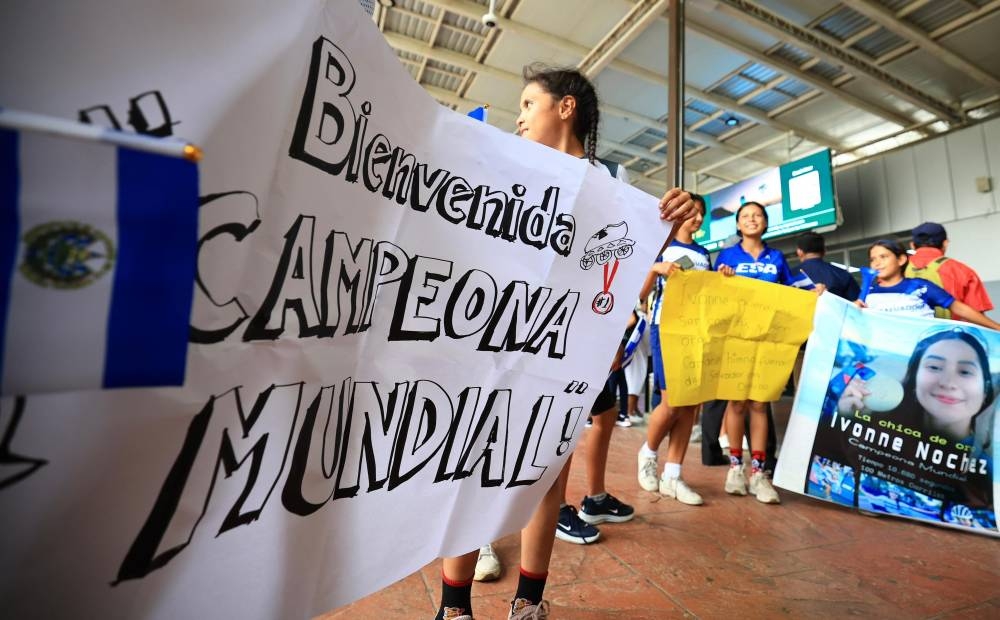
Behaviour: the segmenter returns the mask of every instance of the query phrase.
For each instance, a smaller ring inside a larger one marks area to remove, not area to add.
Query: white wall
[[[948,255],[968,264],[978,271],[982,279],[994,285],[993,291],[1000,290],[1000,259],[997,252],[1000,239],[1000,127],[1000,118],[873,159],[863,164],[835,172],[835,184],[844,219],[843,226],[826,236],[828,245],[839,244],[907,231],[923,221],[934,221],[946,226],[950,242]],[[975,179],[982,176],[992,177],[993,190],[982,194],[976,190]],[[1000,298],[994,293],[994,305],[1000,304]]]

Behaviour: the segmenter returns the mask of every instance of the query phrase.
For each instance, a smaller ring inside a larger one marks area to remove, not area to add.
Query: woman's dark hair
[[[707,208],[706,204],[705,199],[702,195],[692,192],[690,195],[692,201],[699,205],[699,208],[703,216],[707,215]]]
[[[869,253],[876,247],[881,247],[891,252],[898,258],[902,256],[906,257],[908,261],[908,254],[901,244],[895,240],[891,239],[881,239],[872,244],[869,248]]]
[[[768,214],[765,207],[756,201],[748,201],[741,204],[734,215],[738,224],[740,214],[745,207],[752,206],[759,208],[763,215],[765,222],[764,230],[762,231],[762,235],[767,232],[769,221]],[[738,234],[742,237],[742,233]]]
[[[578,71],[570,68],[554,68],[539,64],[533,64],[523,68],[523,77],[525,84],[536,83],[557,100],[570,95],[576,99],[576,114],[573,128],[574,134],[584,147],[586,156],[591,163],[595,163],[598,134],[599,117],[598,100],[595,88],[588,78]]]
[[[924,424],[922,408],[916,399],[916,377],[920,363],[929,347],[941,341],[956,340],[966,343],[974,350],[983,376],[984,398],[983,403],[976,415],[969,422],[975,430],[977,419],[986,411],[992,407],[995,395],[992,376],[989,365],[989,359],[984,345],[975,335],[960,326],[938,331],[920,340],[911,355],[902,384],[904,396],[897,410],[901,414],[910,418],[916,428],[922,428]],[[983,440],[979,437],[977,442]]]

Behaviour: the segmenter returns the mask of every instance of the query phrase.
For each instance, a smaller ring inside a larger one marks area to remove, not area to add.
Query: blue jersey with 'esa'
[[[766,245],[759,256],[755,258],[745,251],[739,243],[721,251],[717,258],[715,267],[717,271],[721,265],[728,265],[734,269],[735,274],[767,282],[792,285],[795,280],[786,260],[781,252]]]

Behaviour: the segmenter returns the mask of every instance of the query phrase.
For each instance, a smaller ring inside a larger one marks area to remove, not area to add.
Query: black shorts
[[[605,382],[602,390],[598,395],[591,409],[591,416],[598,415],[615,408],[617,397],[615,393],[608,383],[610,382]]]

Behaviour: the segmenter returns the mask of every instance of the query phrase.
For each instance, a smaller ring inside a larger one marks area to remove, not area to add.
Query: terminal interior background
[[[839,214],[837,227],[825,227],[829,260],[854,267],[866,266],[869,243],[886,236],[908,241],[910,228],[926,220],[945,225],[951,238],[948,254],[976,268],[994,300],[1000,300],[1000,263],[992,246],[1000,232],[1000,0],[685,0],[684,187],[705,194],[823,149],[831,149]],[[603,117],[598,156],[627,166],[631,183],[657,196],[666,188],[668,0],[495,0],[496,28],[482,24],[490,0],[362,0],[373,8],[373,19],[415,80],[442,104],[463,113],[489,103],[489,123],[505,131],[514,131],[523,66],[535,61],[580,68],[598,87]],[[770,242],[787,253],[794,252],[794,235]]]

